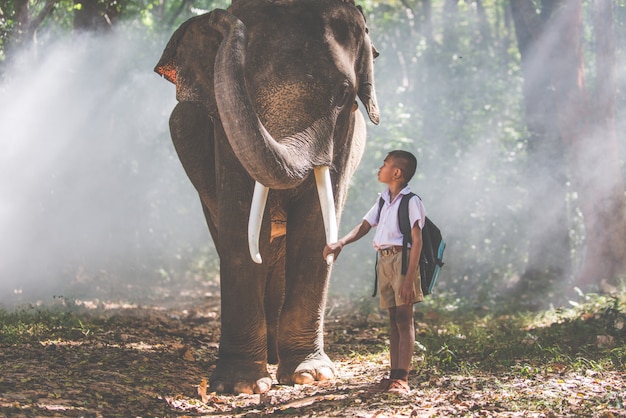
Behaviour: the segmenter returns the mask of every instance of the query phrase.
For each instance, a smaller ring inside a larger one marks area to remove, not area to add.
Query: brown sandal
[[[410,391],[410,386],[409,386],[407,381],[399,379],[392,379],[389,383],[388,387],[387,392],[397,394],[408,394]]]

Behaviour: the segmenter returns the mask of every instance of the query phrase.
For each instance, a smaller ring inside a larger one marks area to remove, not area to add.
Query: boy
[[[409,218],[411,223],[412,245],[409,249],[409,257],[406,275],[401,274],[403,236],[398,225],[398,209],[402,196],[410,192],[408,184],[415,172],[417,163],[414,155],[407,151],[397,150],[388,154],[378,172],[378,180],[389,187],[380,195],[385,201],[379,216],[379,199],[364,217],[362,222],[337,242],[326,245],[323,252],[324,259],[331,253],[336,259],[344,246],[358,240],[368,233],[372,227],[378,226],[372,244],[379,254],[377,270],[380,287],[380,307],[388,310],[390,321],[390,355],[391,369],[389,378],[385,378],[376,386],[377,390],[403,394],[409,392],[408,376],[415,340],[413,313],[413,304],[423,301],[419,271],[419,262],[422,246],[422,236],[421,231],[424,225],[426,215],[424,206],[419,198],[415,196],[409,200]]]

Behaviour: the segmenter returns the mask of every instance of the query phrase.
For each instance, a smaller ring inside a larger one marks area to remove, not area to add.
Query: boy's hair
[[[395,150],[388,153],[388,157],[392,158],[396,166],[402,170],[403,177],[407,184],[411,180],[414,175],[416,171],[417,165],[417,161],[415,156],[411,153],[407,151],[401,150]]]

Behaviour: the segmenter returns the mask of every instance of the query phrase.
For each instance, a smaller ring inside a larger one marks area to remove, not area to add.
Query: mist
[[[498,58],[480,47],[478,41],[470,44],[459,43],[446,51],[420,50],[419,41],[413,47],[419,51],[410,65],[381,48],[375,66],[376,89],[382,110],[380,126],[368,126],[368,146],[350,193],[339,235],[349,231],[375,202],[376,194],[385,188],[376,181],[376,171],[388,151],[399,148],[414,152],[418,160],[418,171],[409,185],[423,199],[429,217],[439,226],[448,245],[444,257],[445,264],[434,292],[441,294],[447,292],[465,302],[478,305],[495,296],[512,291],[523,273],[528,259],[530,234],[534,230],[549,230],[552,224],[560,221],[547,212],[540,218],[529,216],[529,190],[539,187],[552,187],[527,161],[528,134],[525,126],[522,73],[498,62]],[[352,254],[344,250],[335,267],[335,285],[354,294],[366,295],[373,290],[375,255],[371,247],[371,237],[365,237]],[[584,232],[582,215],[578,206],[580,197],[573,184],[566,182],[573,270],[580,266],[584,253]],[[539,50],[532,51],[532,74],[545,78],[545,57],[554,43],[555,31],[563,30],[556,25],[545,36]],[[625,178],[624,158],[626,147],[626,111],[622,97],[618,97],[616,120],[621,174]],[[626,87],[626,64],[623,50],[617,45],[617,87],[620,92]],[[585,62],[587,91],[592,95],[594,88],[594,62]],[[546,156],[534,165],[549,167],[568,156]],[[604,161],[597,161],[590,167],[586,167],[588,177],[597,176],[595,168],[602,165]],[[413,83],[403,81],[403,75],[413,70]],[[376,45],[376,18],[371,20],[373,38]],[[593,141],[602,142],[604,138],[596,133]],[[569,276],[563,286],[571,285],[574,278]],[[461,18],[475,23],[469,13]],[[586,53],[593,49],[585,44]],[[459,26],[449,30],[463,31]]]
[[[128,29],[98,37],[83,35],[51,44],[37,55],[27,50],[16,60],[0,90],[0,231],[0,303],[11,303],[88,294],[147,296],[149,292],[140,290],[147,284],[161,283],[169,267],[183,261],[185,248],[207,246],[210,241],[193,188],[187,180],[169,139],[168,119],[175,102],[174,87],[152,72],[164,44],[150,44]]]
[[[143,303],[173,290],[184,275],[194,268],[197,281],[214,280],[208,272],[217,270],[217,256],[204,221],[198,198],[176,155],[169,136],[168,118],[176,102],[174,87],[152,71],[170,35],[164,34],[161,40],[149,41],[134,31],[121,28],[106,36],[82,36],[49,43],[43,52],[26,51],[13,63],[0,90],[0,306],[52,300],[56,297],[114,299]],[[429,216],[440,227],[448,245],[436,290],[474,296],[478,291],[501,292],[519,279],[527,257],[529,228],[542,228],[542,219],[527,219],[527,184],[521,76],[513,71],[505,75],[472,45],[464,45],[466,49],[436,62],[446,68],[463,70],[468,77],[447,78],[425,53],[417,57],[414,67],[425,82],[415,90],[403,84],[402,63],[382,48],[375,66],[376,89],[381,110],[381,125],[368,124],[368,138],[364,157],[352,182],[339,231],[341,236],[351,229],[375,202],[384,185],[377,182],[376,173],[388,150],[407,149],[417,155],[418,171],[410,186],[424,201]],[[330,292],[368,299],[373,289],[375,255],[370,234],[344,250],[332,269]],[[624,132],[626,117],[622,103],[617,116],[617,132]],[[618,86],[625,87],[623,56],[618,67]],[[371,19],[372,37],[377,44],[376,19]],[[622,170],[625,138],[619,135]],[[464,100],[451,114],[448,103]],[[196,268],[199,258],[213,268]],[[572,217],[580,216],[573,207]]]

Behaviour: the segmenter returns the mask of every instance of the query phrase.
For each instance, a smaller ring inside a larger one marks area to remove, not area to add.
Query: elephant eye
[[[351,91],[350,84],[348,81],[344,81],[341,85],[335,97],[335,106],[339,108],[344,107],[349,100]]]

